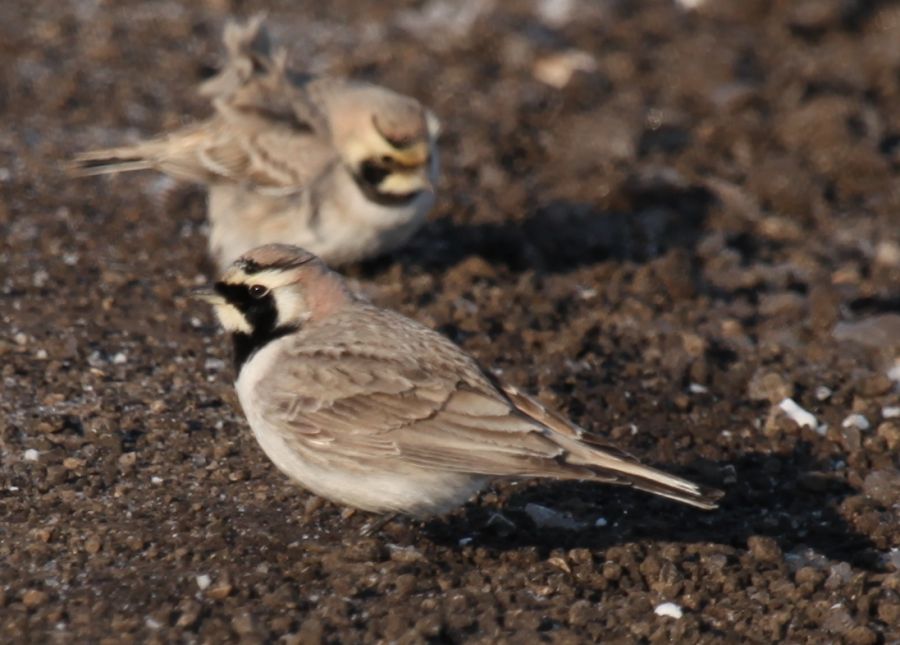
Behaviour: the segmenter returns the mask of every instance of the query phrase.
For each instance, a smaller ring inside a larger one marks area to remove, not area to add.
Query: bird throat
[[[265,329],[254,329],[252,333],[234,332],[232,336],[233,350],[233,362],[235,373],[235,377],[239,376],[242,368],[253,355],[269,343],[291,333],[298,331],[299,325],[286,325],[278,327]]]
[[[387,207],[394,206],[403,206],[409,204],[419,196],[422,191],[418,190],[400,194],[379,190],[379,184],[385,175],[378,175],[374,177],[370,177],[367,172],[356,172],[349,170],[350,174],[357,186],[369,201],[379,205]]]

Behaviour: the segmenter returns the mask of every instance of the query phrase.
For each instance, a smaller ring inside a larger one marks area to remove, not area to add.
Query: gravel
[[[630,491],[579,483],[501,482],[457,512],[425,524],[397,520],[370,538],[359,533],[374,517],[347,513],[292,486],[267,462],[247,429],[232,390],[228,342],[189,291],[208,277],[202,192],[148,174],[83,180],[65,178],[59,163],[81,149],[136,140],[209,113],[194,87],[221,61],[220,31],[227,14],[252,12],[259,2],[99,2],[0,3],[0,440],[0,642],[589,642],[628,643],[809,642],[894,643],[900,641],[900,570],[898,341],[900,112],[900,9],[890,3],[639,0],[631,3],[542,2],[398,2],[267,3],[275,39],[288,45],[297,68],[367,77],[416,96],[434,108],[444,124],[441,199],[430,223],[404,252],[349,271],[371,297],[441,330],[510,381],[645,460],[728,491],[721,510],[708,514]],[[788,399],[815,418],[813,427],[794,421],[777,407]]]

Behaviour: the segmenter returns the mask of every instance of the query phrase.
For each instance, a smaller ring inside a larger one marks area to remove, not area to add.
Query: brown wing
[[[325,460],[340,458],[360,463],[388,460],[424,468],[493,475],[542,475],[564,452],[544,428],[519,414],[507,401],[488,386],[451,373],[432,375],[417,364],[343,356],[317,356],[292,361],[288,372],[282,371],[258,384],[259,396],[269,403],[263,415],[271,427],[280,431],[288,442],[312,456]]]

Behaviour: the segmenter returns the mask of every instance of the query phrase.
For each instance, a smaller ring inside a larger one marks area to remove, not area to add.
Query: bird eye
[[[266,287],[262,285],[257,284],[250,286],[249,291],[251,297],[259,299],[265,296],[269,291]]]

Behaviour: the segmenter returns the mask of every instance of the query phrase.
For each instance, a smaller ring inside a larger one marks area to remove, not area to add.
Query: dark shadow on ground
[[[430,272],[439,272],[471,256],[479,256],[491,264],[504,266],[516,272],[531,269],[544,272],[564,272],[609,259],[645,262],[661,255],[673,248],[693,248],[702,233],[713,198],[705,188],[646,181],[623,190],[622,201],[626,208],[619,211],[605,211],[589,203],[554,201],[536,205],[525,219],[499,223],[463,225],[442,219],[430,223],[414,237],[409,246],[389,257],[364,263],[352,271],[353,277],[367,277],[379,272],[394,261]]]
[[[837,510],[844,498],[857,493],[853,488],[827,475],[830,468],[814,459],[805,443],[788,455],[750,453],[731,463],[699,462],[680,472],[671,468],[666,469],[705,484],[722,487],[727,493],[718,510],[706,512],[628,489],[583,482],[537,482],[511,495],[497,507],[471,504],[460,513],[425,524],[426,534],[438,543],[457,546],[462,538],[471,537],[471,543],[503,551],[532,546],[547,552],[553,549],[586,548],[599,551],[615,545],[644,539],[691,543],[718,543],[745,549],[750,536],[767,536],[775,539],[784,553],[799,552],[808,547],[832,560],[849,562],[854,566],[872,570],[878,569],[879,554],[871,541],[848,526]],[[586,524],[580,531],[536,526],[524,509],[530,503],[545,506]],[[499,512],[509,523],[492,517]],[[600,516],[606,525],[594,525]]]

